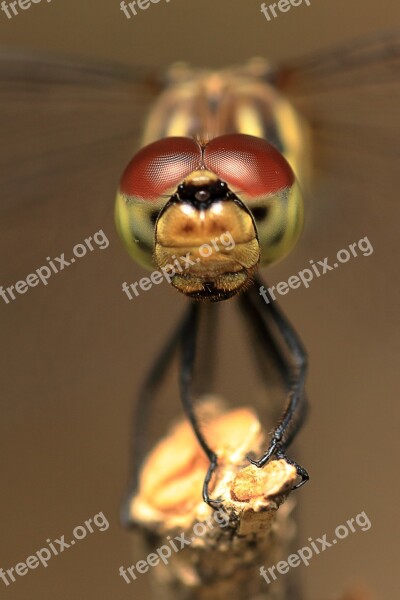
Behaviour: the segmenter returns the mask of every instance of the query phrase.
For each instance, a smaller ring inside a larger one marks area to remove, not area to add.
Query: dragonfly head
[[[143,148],[133,157],[122,177],[116,203],[116,222],[119,233],[129,253],[142,265],[170,273],[168,279],[175,288],[192,298],[216,301],[231,297],[248,286],[259,263],[267,265],[288,253],[298,238],[302,222],[302,203],[300,191],[292,170],[283,156],[265,140],[244,134],[228,134],[203,143],[191,138],[175,137],[161,139]]]

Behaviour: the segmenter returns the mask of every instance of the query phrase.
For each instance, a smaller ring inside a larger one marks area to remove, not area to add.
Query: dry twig
[[[211,497],[222,499],[221,507],[229,519],[229,526],[219,526],[213,515],[213,510],[202,501],[201,490],[208,462],[187,422],[180,422],[150,453],[142,470],[139,493],[131,502],[131,515],[144,533],[150,552],[166,543],[166,537],[182,533],[192,542],[178,552],[173,552],[167,564],[161,563],[151,571],[155,598],[182,600],[259,600],[263,599],[288,600],[287,589],[289,577],[282,577],[269,585],[259,576],[260,565],[271,566],[288,555],[288,546],[294,535],[294,525],[290,516],[293,502],[284,504],[296,479],[296,470],[283,460],[272,461],[260,470],[249,463],[246,457],[251,450],[260,453],[265,444],[265,437],[257,417],[251,409],[243,408],[223,413],[214,400],[203,405],[204,414],[208,416],[207,439],[219,456],[219,467],[210,487]],[[207,521],[206,528],[195,524]]]

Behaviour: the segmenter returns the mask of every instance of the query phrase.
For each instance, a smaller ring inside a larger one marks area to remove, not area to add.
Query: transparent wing
[[[399,135],[400,115],[399,111],[400,89],[400,30],[384,34],[380,33],[335,49],[319,53],[282,69],[278,77],[278,85],[306,118],[311,127],[314,145],[314,154],[313,158],[316,168],[332,170],[332,161],[337,162],[338,158],[347,165],[346,172],[351,176],[348,162],[356,154],[364,159],[371,154],[392,161],[399,149]]]
[[[318,247],[335,252],[344,243],[353,241],[362,235],[372,235],[371,239],[383,239],[394,247],[397,234],[393,212],[397,205],[398,158],[400,147],[400,31],[378,35],[318,54],[283,68],[277,78],[277,85],[304,116],[311,128],[315,182],[310,198],[306,221],[306,229],[301,252],[309,259]]]
[[[88,224],[88,213],[100,215],[112,210],[114,196],[120,174],[136,148],[143,121],[149,102],[157,92],[160,84],[151,73],[112,65],[58,60],[47,57],[1,54],[0,59],[0,218],[4,221],[3,249],[18,246],[18,261],[21,265],[33,249],[38,256],[51,250],[51,241],[61,230],[71,228],[70,221]]]

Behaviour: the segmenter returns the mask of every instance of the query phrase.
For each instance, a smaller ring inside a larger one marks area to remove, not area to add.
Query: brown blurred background
[[[102,227],[110,240],[110,248],[95,253],[10,305],[0,304],[2,340],[0,495],[1,532],[0,567],[7,570],[52,540],[70,531],[101,510],[111,523],[108,532],[93,534],[69,550],[6,588],[0,580],[0,598],[31,600],[84,598],[90,600],[143,597],[151,572],[129,587],[118,574],[119,566],[132,564],[132,536],[121,529],[117,518],[126,475],[131,405],[141,376],[185,302],[166,286],[154,289],[130,303],[120,291],[121,281],[133,281],[146,274],[133,264],[114,235],[112,180],[107,212],[88,210],[83,220],[67,215],[68,231],[62,228],[63,213],[53,230],[40,231],[40,213],[35,213],[35,234],[29,238],[29,261],[20,261],[12,229],[2,230],[1,284],[13,283],[44,263],[45,256],[57,256]],[[309,207],[305,232],[296,252],[269,272],[269,282],[277,283],[307,266],[309,259],[318,260],[367,235],[375,248],[372,257],[354,259],[335,272],[281,298],[281,304],[299,330],[311,356],[308,388],[313,410],[300,439],[301,462],[309,469],[312,480],[298,495],[301,512],[300,548],[310,537],[317,538],[364,510],[373,524],[369,532],[356,532],[300,570],[308,600],[327,600],[355,582],[365,582],[378,600],[395,600],[397,587],[396,509],[398,505],[398,467],[393,458],[398,447],[398,371],[396,357],[397,236],[394,198],[371,198],[360,212],[327,194]],[[115,0],[56,1],[38,3],[11,20],[0,14],[0,42],[2,46],[119,61],[126,64],[162,68],[179,59],[196,65],[223,66],[241,62],[256,54],[283,60],[393,26],[400,17],[398,0],[313,0],[268,23],[261,13],[259,0],[173,0],[156,4],[127,21]],[[240,332],[231,334],[238,364],[244,343]]]

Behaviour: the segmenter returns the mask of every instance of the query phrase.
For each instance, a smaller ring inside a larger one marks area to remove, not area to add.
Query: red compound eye
[[[294,174],[286,160],[272,145],[260,138],[243,134],[228,134],[213,139],[206,146],[204,152],[204,161],[206,168],[217,174],[219,178],[228,183],[232,190],[245,193],[252,197],[258,197],[273,194],[280,190],[291,186],[294,181]]]
[[[122,177],[120,186],[121,192],[127,195],[141,198],[145,200],[155,200],[172,187],[177,185],[193,171],[201,167],[202,154],[200,146],[193,139],[182,137],[171,137],[159,140],[141,149],[132,159],[128,165]]]

